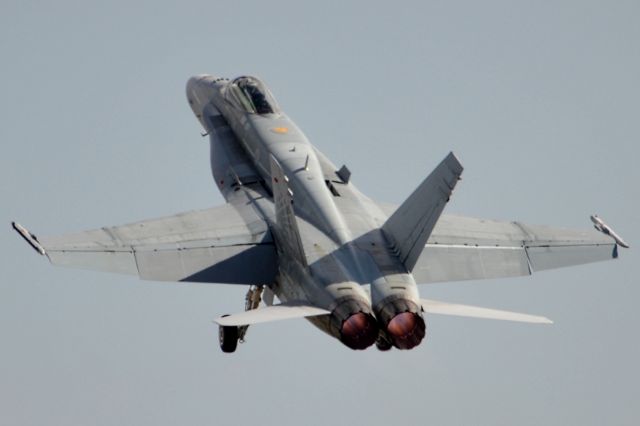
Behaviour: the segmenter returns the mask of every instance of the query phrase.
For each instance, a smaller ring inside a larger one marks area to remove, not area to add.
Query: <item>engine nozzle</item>
[[[376,341],[378,334],[378,326],[376,320],[372,316],[362,312],[358,312],[349,316],[343,323],[340,332],[341,336],[341,340],[344,344],[353,349],[364,349],[372,345]]]
[[[426,325],[421,313],[420,307],[410,300],[399,298],[394,298],[383,303],[377,315],[383,329],[394,346],[399,349],[410,349],[419,345],[426,335]]]
[[[337,336],[344,345],[355,350],[362,350],[374,344],[378,336],[379,332],[378,322],[372,313],[371,308],[361,301],[356,299],[348,299],[337,305],[332,314],[332,323]]]

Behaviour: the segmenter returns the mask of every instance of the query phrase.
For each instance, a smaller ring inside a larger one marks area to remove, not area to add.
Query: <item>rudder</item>
[[[457,182],[460,178],[463,168],[454,154],[450,152],[447,156],[389,218],[382,227],[385,234],[390,241],[407,270],[412,271],[421,253]]]

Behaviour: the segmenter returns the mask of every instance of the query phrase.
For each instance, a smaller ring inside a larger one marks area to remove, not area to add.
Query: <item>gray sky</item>
[[[6,225],[1,238],[0,325],[0,423],[10,425],[114,425],[309,424],[566,425],[637,424],[639,370],[637,257],[639,194],[640,4],[636,1],[473,2],[425,1],[404,4],[385,2],[175,2],[42,2],[3,0],[0,18],[0,138],[4,147],[0,162],[0,217]],[[255,74],[265,79],[281,105],[313,142],[337,164],[349,164],[356,185],[374,199],[400,203],[451,149],[465,166],[464,177],[447,208],[448,212],[578,228],[589,228],[588,214],[599,213],[633,245],[617,261],[543,273],[526,278],[421,286],[421,294],[432,298],[544,315],[556,320],[552,327],[444,317],[428,317],[429,338],[415,351],[353,352],[301,320],[251,327],[247,341],[232,357],[219,352],[214,316],[243,309],[243,288],[144,282],[130,277],[50,267],[10,230],[9,221],[16,219],[38,234],[50,234],[129,222],[223,203],[210,177],[207,143],[186,102],[183,88],[189,76],[200,73],[228,76]]]

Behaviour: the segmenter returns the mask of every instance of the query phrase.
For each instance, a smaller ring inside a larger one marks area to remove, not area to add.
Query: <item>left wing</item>
[[[271,234],[265,222],[256,216],[241,212],[230,203],[221,206],[204,210],[182,213],[172,216],[138,222],[126,225],[103,228],[58,236],[38,238],[17,223],[13,224],[14,229],[36,250],[49,258],[52,264],[70,267],[136,275],[145,280],[202,282],[257,285],[272,283],[276,276],[277,256]]]

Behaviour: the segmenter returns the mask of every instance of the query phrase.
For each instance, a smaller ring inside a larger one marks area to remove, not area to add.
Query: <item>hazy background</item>
[[[0,424],[7,425],[345,424],[524,425],[636,425],[640,416],[638,248],[640,100],[640,4],[636,1],[532,1],[306,2],[294,1],[110,2],[2,0],[0,18],[0,222],[4,224],[0,247]],[[281,105],[313,142],[338,165],[347,163],[359,188],[378,201],[401,202],[450,150],[456,151],[466,171],[446,211],[478,216],[578,228],[590,228],[589,214],[598,213],[633,245],[617,261],[543,273],[527,278],[421,286],[425,297],[545,315],[555,320],[553,327],[434,316],[428,318],[429,338],[415,351],[353,352],[300,319],[251,327],[245,344],[231,357],[220,352],[213,317],[243,309],[243,287],[142,282],[132,277],[50,267],[10,229],[10,220],[19,220],[38,236],[124,223],[223,203],[210,177],[207,140],[186,102],[183,85],[198,72],[230,77],[252,73],[265,79]]]

